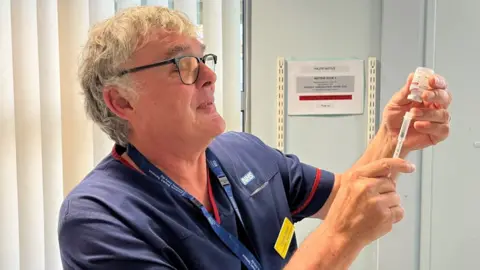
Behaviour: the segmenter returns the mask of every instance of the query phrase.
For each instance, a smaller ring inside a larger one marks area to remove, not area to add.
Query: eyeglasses
[[[151,68],[165,65],[170,64],[175,64],[176,66],[182,82],[187,85],[193,84],[197,81],[199,73],[199,69],[200,61],[206,65],[215,72],[215,67],[217,63],[217,55],[211,54],[207,54],[202,57],[188,56],[182,56],[151,64],[137,67],[125,70],[120,72],[117,76],[122,76],[128,73],[132,73]]]

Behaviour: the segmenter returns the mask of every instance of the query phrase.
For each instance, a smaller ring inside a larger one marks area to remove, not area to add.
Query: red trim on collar
[[[123,153],[125,151],[122,151],[122,153],[119,153],[118,151],[121,146],[117,145],[114,145],[113,149],[112,149],[111,153],[114,158],[119,161],[126,166],[134,170],[136,170],[128,161],[121,156]]]
[[[210,178],[210,171],[207,167],[207,179],[208,191],[210,203],[212,207],[214,215],[215,218],[218,224],[221,224],[221,221],[217,205],[214,197],[211,183]],[[212,210],[208,209],[209,212],[212,212],[210,211]]]

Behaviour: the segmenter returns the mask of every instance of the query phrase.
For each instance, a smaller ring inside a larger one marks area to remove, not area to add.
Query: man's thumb
[[[411,83],[413,79],[414,73],[410,73],[408,77],[405,85],[396,93],[394,95],[392,98],[391,102],[395,103],[396,105],[400,105],[400,106],[408,104],[410,102],[407,98],[410,93],[410,90],[409,90]]]

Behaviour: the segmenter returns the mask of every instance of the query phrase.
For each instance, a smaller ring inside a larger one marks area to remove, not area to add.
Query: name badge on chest
[[[283,223],[276,241],[274,248],[280,256],[284,259],[285,259],[287,253],[295,230],[294,225],[286,216]]]

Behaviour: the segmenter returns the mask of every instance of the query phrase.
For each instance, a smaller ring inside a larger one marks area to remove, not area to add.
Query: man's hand
[[[342,183],[331,205],[330,211],[321,225],[305,239],[290,261],[285,269],[294,269],[341,270],[348,269],[363,248],[371,242],[391,231],[393,224],[399,222],[404,217],[404,211],[400,204],[400,198],[396,191],[395,182],[390,176],[397,173],[410,173],[414,171],[414,166],[402,159],[387,158],[378,160],[364,166],[360,166],[349,173],[342,175]]]
[[[446,139],[449,134],[449,129],[450,115],[448,108],[452,100],[451,94],[447,89],[447,83],[443,77],[439,75],[432,75],[429,79],[429,88],[424,92],[422,97],[424,101],[423,103],[414,102],[406,99],[410,92],[409,88],[413,78],[413,74],[410,74],[406,83],[400,91],[395,94],[385,108],[383,115],[383,122],[387,132],[387,136],[391,137],[392,141],[396,141],[404,116],[407,111],[411,111],[414,115],[411,126],[403,145],[404,153],[425,148],[429,146],[434,145]]]
[[[343,176],[347,178],[342,179],[342,184],[326,218],[325,223],[335,234],[342,235],[351,241],[353,245],[357,245],[364,246],[391,231],[393,224],[398,222],[403,219],[404,211],[400,204],[400,198],[396,191],[395,179],[391,179],[391,175],[398,173],[410,173],[414,171],[414,166],[404,160],[400,159],[387,158],[375,161],[365,166],[360,167],[348,175]]]
[[[452,100],[450,93],[447,89],[447,84],[441,75],[434,75],[429,78],[429,89],[423,92],[423,103],[414,102],[407,99],[410,92],[409,88],[413,78],[413,74],[410,74],[406,83],[399,92],[394,95],[384,109],[382,125],[375,137],[368,146],[365,152],[360,158],[344,175],[347,175],[361,167],[380,159],[385,158],[392,157],[395,149],[399,132],[406,112],[411,111],[414,115],[413,119],[406,138],[404,142],[400,157],[405,157],[409,152],[425,148],[429,146],[434,145],[444,140],[448,137],[449,131],[450,113],[449,115],[448,108]],[[335,198],[338,190],[342,184],[336,178],[334,188],[329,198],[322,208],[313,217],[324,219],[328,213],[331,205]],[[392,173],[392,178],[396,177],[396,173]]]

